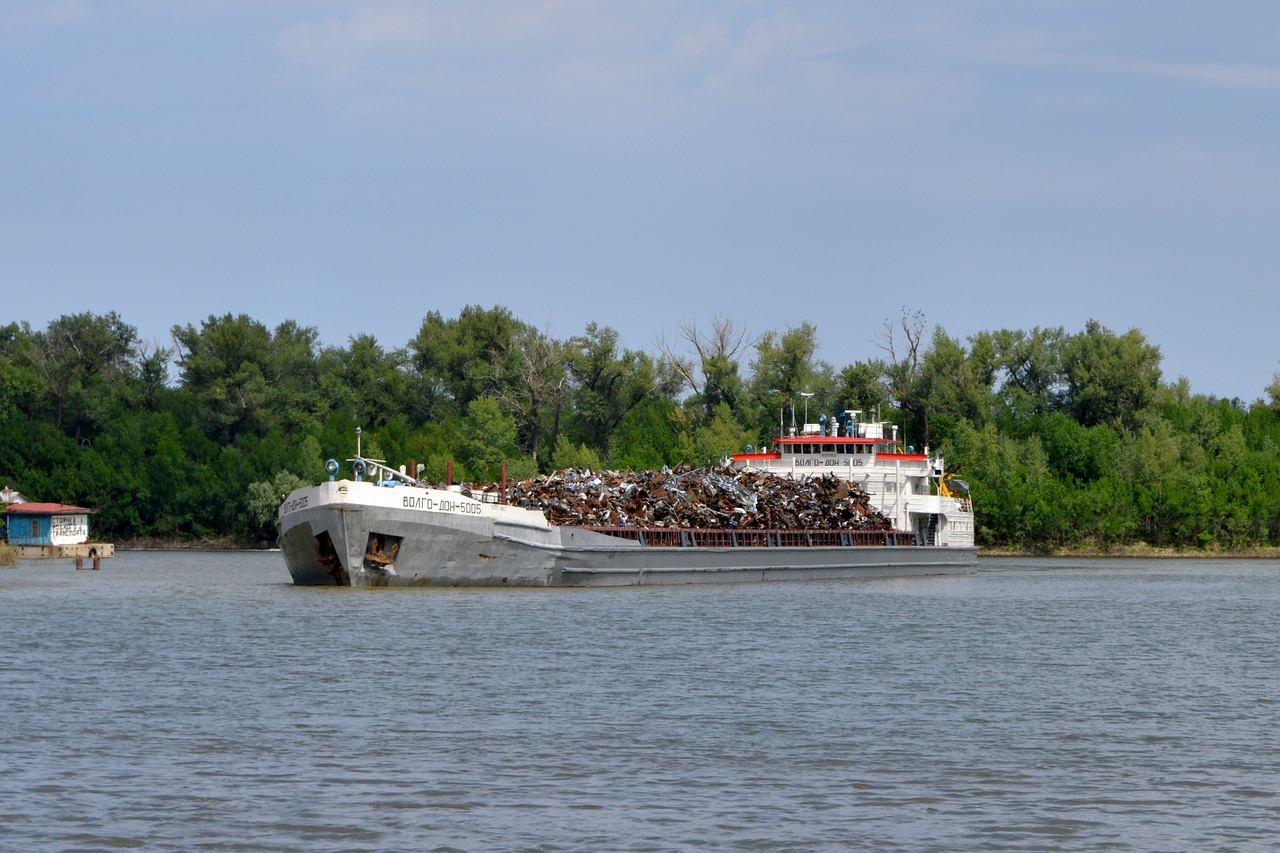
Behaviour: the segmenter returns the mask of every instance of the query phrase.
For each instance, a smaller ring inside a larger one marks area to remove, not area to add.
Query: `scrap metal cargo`
[[[828,474],[801,481],[753,471],[720,471],[683,467],[675,471],[617,472],[573,468],[514,484],[509,491],[509,502],[543,512],[552,525],[593,526],[628,526],[654,528],[858,530],[893,530],[893,524],[871,505],[870,496],[859,486]],[[493,495],[492,489],[481,494]]]

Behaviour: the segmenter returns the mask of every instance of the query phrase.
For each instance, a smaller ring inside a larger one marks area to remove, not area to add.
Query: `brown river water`
[[[1280,844],[1280,561],[987,559],[974,577],[585,590],[350,590],[294,588],[279,553],[122,552],[96,572],[76,572],[69,562],[26,562],[0,572],[0,850],[354,851],[359,850],[1269,850]]]

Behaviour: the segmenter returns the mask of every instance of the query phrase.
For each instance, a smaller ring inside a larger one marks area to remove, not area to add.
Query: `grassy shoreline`
[[[1037,550],[1006,548],[979,548],[979,558],[1002,558],[1006,557],[1029,558],[1172,558],[1199,559],[1280,559],[1280,547],[1268,546],[1257,546],[1239,549],[1158,547],[1143,543],[1109,546],[1086,545],[1048,550]]]
[[[250,542],[233,538],[218,538],[184,539],[135,537],[126,539],[115,540],[116,551],[139,551],[156,550],[179,551],[264,551],[276,549],[275,541],[266,541]]]

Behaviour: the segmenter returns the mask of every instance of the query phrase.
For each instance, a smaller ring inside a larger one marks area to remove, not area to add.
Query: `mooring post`
[[[93,558],[92,569],[95,571],[99,571],[100,569],[101,558],[96,555]]]
[[[75,559],[75,566],[76,570],[84,570],[84,561],[83,557],[77,556]]]

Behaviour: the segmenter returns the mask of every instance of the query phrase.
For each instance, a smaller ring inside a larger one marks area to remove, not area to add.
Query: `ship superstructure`
[[[872,507],[894,522],[895,529],[915,533],[921,545],[970,548],[974,546],[974,525],[971,501],[963,494],[967,489],[963,482],[948,477],[943,457],[901,446],[896,425],[878,421],[861,421],[861,410],[847,410],[840,421],[813,423],[774,439],[772,451],[732,454],[728,460],[734,468],[755,470],[795,479],[830,473],[862,487],[872,498]]]

